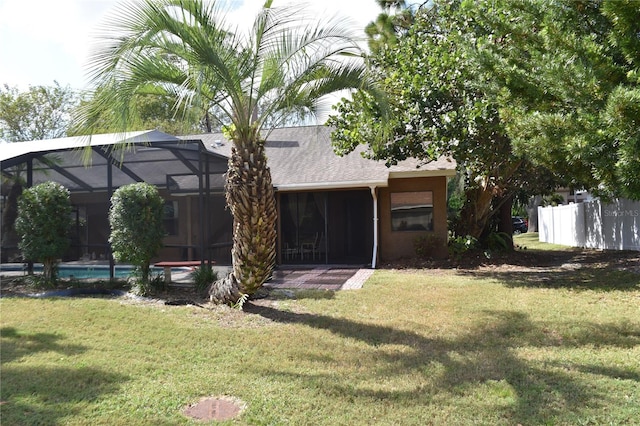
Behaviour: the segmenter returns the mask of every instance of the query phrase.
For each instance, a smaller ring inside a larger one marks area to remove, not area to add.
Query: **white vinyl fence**
[[[538,217],[539,241],[578,247],[620,250],[640,250],[640,202],[621,199],[609,204],[604,204],[598,200],[591,201],[554,207],[538,207]]]

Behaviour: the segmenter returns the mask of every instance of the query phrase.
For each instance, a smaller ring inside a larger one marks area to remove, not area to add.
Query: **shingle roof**
[[[56,180],[71,189],[94,190],[104,188],[106,171],[99,169],[107,165],[106,159],[93,151],[91,161],[92,167],[88,170],[79,152],[74,149],[88,146],[103,147],[125,142],[136,144],[152,143],[154,147],[165,148],[140,147],[127,155],[126,169],[131,173],[115,168],[113,178],[115,187],[128,183],[136,177],[157,185],[175,186],[184,190],[197,188],[196,170],[198,166],[197,147],[192,145],[193,153],[170,153],[188,141],[192,144],[202,142],[211,155],[209,162],[217,165],[211,169],[213,188],[222,187],[222,175],[226,169],[223,158],[230,156],[231,145],[221,133],[215,133],[176,137],[155,130],[136,132],[64,138],[44,141],[34,141],[2,144],[0,155],[3,171],[33,155],[40,157],[62,151],[70,151],[63,162],[57,162],[58,167],[40,164],[34,180]],[[363,157],[364,146],[345,156],[339,157],[332,150],[330,138],[331,128],[324,126],[304,126],[275,129],[271,132],[265,145],[274,185],[281,191],[324,189],[359,188],[374,186],[387,186],[389,178],[423,176],[454,176],[456,163],[444,158],[421,166],[414,160],[408,160],[388,168],[381,162],[370,160]]]
[[[275,129],[269,134],[265,147],[274,185],[280,190],[309,189],[322,189],[375,186],[386,186],[390,177],[430,176],[451,176],[455,174],[456,162],[443,158],[419,167],[419,161],[409,159],[387,169],[383,162],[366,159],[361,154],[365,148],[363,147],[343,157],[339,157],[333,152],[330,139],[331,128],[326,126],[304,126]],[[209,151],[226,157],[230,155],[231,145],[221,133],[206,134],[183,136],[188,139],[200,139]]]

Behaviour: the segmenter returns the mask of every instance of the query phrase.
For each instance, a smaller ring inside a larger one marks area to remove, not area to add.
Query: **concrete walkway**
[[[283,267],[275,270],[273,279],[265,283],[265,287],[284,289],[307,289],[342,290],[352,290],[361,288],[364,283],[374,272],[372,269],[365,269],[351,268],[340,266],[317,266],[319,267],[297,268],[296,269]]]

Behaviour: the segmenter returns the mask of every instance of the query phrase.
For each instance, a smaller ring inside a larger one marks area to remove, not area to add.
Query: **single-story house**
[[[363,158],[363,148],[343,157],[336,156],[331,147],[330,137],[331,129],[325,126],[305,126],[274,129],[268,136],[265,145],[277,198],[278,214],[278,264],[369,264],[374,268],[377,263],[414,255],[413,241],[420,235],[435,235],[447,241],[447,179],[455,175],[455,162],[444,158],[424,165],[408,160],[388,168],[382,163]],[[165,201],[165,226],[168,234],[159,260],[191,260],[212,259],[221,264],[230,264],[232,218],[225,205],[224,180],[231,144],[219,133],[175,137],[158,131],[137,132],[4,144],[0,147],[0,159],[3,176],[2,197],[4,207],[11,183],[20,174],[28,186],[49,180],[59,182],[70,190],[74,213],[73,245],[67,256],[68,260],[109,258],[109,231],[108,214],[110,195],[120,186],[138,181],[145,181],[157,186]],[[15,242],[3,235],[3,263],[15,256]],[[122,148],[122,142],[126,142],[129,148]],[[444,245],[441,254],[447,255]]]

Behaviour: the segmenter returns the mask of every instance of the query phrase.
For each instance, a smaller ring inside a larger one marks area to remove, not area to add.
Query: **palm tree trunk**
[[[236,141],[232,147],[226,183],[226,194],[227,204],[233,216],[233,226],[232,271],[229,276],[213,283],[209,292],[211,301],[218,303],[235,304],[243,294],[252,295],[271,277],[276,257],[276,227],[277,215],[274,191],[263,143],[258,141]]]

